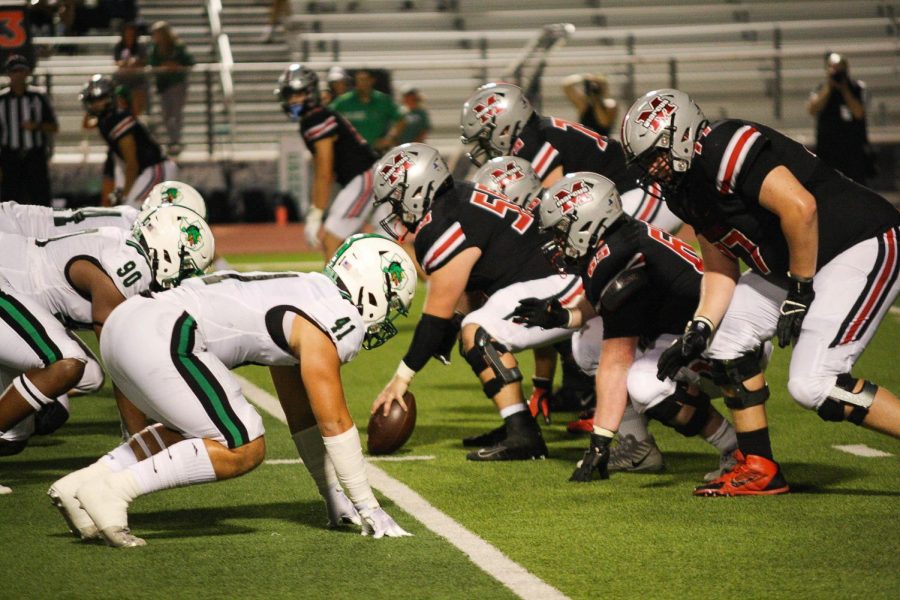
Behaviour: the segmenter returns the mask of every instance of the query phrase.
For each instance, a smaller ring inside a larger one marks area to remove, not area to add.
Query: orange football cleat
[[[778,463],[758,455],[751,455],[745,456],[738,450],[734,455],[738,462],[734,468],[720,477],[708,483],[695,488],[693,494],[697,496],[728,496],[751,495],[773,495],[790,492],[789,487],[782,475]]]
[[[576,420],[572,421],[567,424],[567,432],[571,434],[589,434],[593,432],[594,409],[590,409],[581,412]]]

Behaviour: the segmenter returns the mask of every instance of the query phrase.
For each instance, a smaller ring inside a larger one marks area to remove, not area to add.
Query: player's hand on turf
[[[404,411],[409,410],[403,398],[403,397],[410,383],[395,375],[380,393],[374,402],[370,410],[370,414],[375,414],[380,408],[385,416],[389,415],[392,401],[398,401]]]
[[[344,524],[349,524],[362,525],[361,517],[351,501],[345,494],[343,490],[339,485],[335,485],[328,490],[323,496],[325,501],[328,514],[328,524],[329,528],[337,528]]]
[[[657,365],[658,369],[657,376],[659,380],[674,379],[682,367],[686,366],[696,359],[700,357],[707,348],[713,332],[711,324],[706,319],[698,318],[689,322],[683,335],[661,354]]]
[[[585,452],[582,460],[578,462],[576,468],[568,480],[574,482],[588,482],[593,481],[595,471],[598,475],[600,480],[609,479],[608,464],[610,456],[610,448],[611,438],[604,437],[592,432],[590,447]]]
[[[546,329],[565,327],[569,321],[569,312],[561,306],[557,297],[542,299],[532,297],[520,300],[513,313],[513,322],[523,324],[529,327],[540,327]]]
[[[548,425],[551,424],[550,409],[551,390],[535,387],[528,402],[528,406],[532,417],[537,418],[538,414],[542,414],[544,422]]]
[[[304,229],[304,235],[306,243],[312,248],[321,248],[322,233],[321,229],[323,217],[323,210],[315,207],[311,207],[305,216]]]
[[[790,285],[787,297],[780,307],[780,315],[776,327],[776,334],[779,346],[783,348],[795,343],[800,334],[802,323],[815,296],[812,278],[797,278],[789,273]]]
[[[359,511],[362,521],[362,535],[366,536],[371,535],[376,539],[384,537],[400,537],[409,536],[413,535],[402,528],[385,512],[383,508],[379,507],[374,509],[364,509]]]

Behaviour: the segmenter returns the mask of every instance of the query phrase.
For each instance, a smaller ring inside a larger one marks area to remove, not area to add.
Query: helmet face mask
[[[534,113],[534,109],[520,88],[512,84],[500,83],[489,83],[478,88],[463,105],[460,122],[461,132],[460,140],[464,145],[477,144],[466,156],[479,168],[487,160],[510,153],[513,141],[517,137]]]
[[[362,347],[367,350],[378,347],[396,335],[397,331],[394,321],[400,316],[407,316],[415,293],[417,275],[412,261],[398,244],[382,236],[371,234],[355,234],[345,241],[326,265],[324,272],[338,287],[342,296],[358,309],[366,327]]]
[[[299,64],[295,63],[288,66],[278,79],[274,94],[281,103],[282,109],[293,120],[299,120],[304,112],[319,105],[321,101],[319,89],[318,78],[315,72]]]
[[[376,206],[389,201],[392,210],[390,215],[381,221],[381,225],[394,239],[401,239],[407,233],[416,229],[436,196],[450,177],[449,169],[438,151],[432,147],[422,143],[407,143],[393,148],[373,165],[374,182],[373,189]]]
[[[485,187],[494,192],[502,194],[515,204],[522,208],[530,211],[534,209],[539,202],[543,187],[541,181],[537,176],[528,160],[520,157],[508,156],[500,156],[492,159],[483,165],[473,177],[472,181]]]
[[[136,222],[132,234],[148,257],[153,278],[154,289],[161,290],[177,287],[183,279],[203,273],[212,261],[215,251],[214,237],[207,223],[198,214],[186,207],[170,204],[164,204],[151,210],[143,219]]]

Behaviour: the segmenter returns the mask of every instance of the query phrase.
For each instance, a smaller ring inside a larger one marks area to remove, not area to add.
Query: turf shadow
[[[41,459],[29,459],[12,457],[0,460],[0,479],[8,484],[14,483],[23,484],[41,480],[46,481],[48,485],[58,478],[70,472],[87,466],[96,460],[98,456],[69,456]],[[27,447],[24,452],[28,452]]]
[[[119,420],[91,420],[89,421],[69,422],[64,425],[64,429],[61,433],[68,435],[113,435],[121,439],[121,428]]]

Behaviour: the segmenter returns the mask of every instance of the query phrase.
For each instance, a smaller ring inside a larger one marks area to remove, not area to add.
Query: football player
[[[700,302],[682,337],[659,358],[659,377],[670,377],[705,350],[713,360],[715,377],[727,389],[726,404],[732,409],[740,450],[738,466],[719,479],[696,489],[695,494],[708,496],[785,493],[790,489],[772,455],[765,405],[770,393],[755,356],[761,343],[775,335],[781,348],[793,344],[787,389],[794,399],[827,421],[846,421],[894,436],[900,435],[900,402],[894,394],[872,382],[852,377],[850,371],[898,294],[900,213],[883,198],[832,170],[800,144],[767,126],[735,118],[709,122],[692,98],[679,90],[663,89],[647,93],[633,104],[622,125],[622,141],[629,159],[641,167],[648,182],[659,184],[670,208],[696,229],[705,265]],[[741,276],[738,260],[743,260],[751,269]]]
[[[502,196],[475,184],[454,181],[443,159],[436,149],[418,142],[395,147],[377,162],[374,169],[376,202],[387,204],[393,212],[381,223],[385,229],[401,239],[409,232],[415,232],[414,248],[420,265],[429,276],[429,292],[410,347],[391,380],[376,399],[371,410],[389,411],[392,400],[401,401],[413,378],[436,352],[452,325],[454,310],[465,293],[480,293],[488,297],[482,307],[467,314],[462,322],[462,342],[466,360],[482,383],[485,395],[493,400],[505,423],[491,432],[464,440],[464,445],[478,448],[467,455],[471,461],[520,460],[547,457],[547,450],[539,428],[525,404],[520,383],[522,376],[512,352],[551,344],[571,334],[563,328],[549,330],[527,329],[508,320],[519,299],[530,296],[557,297],[566,306],[583,292],[577,277],[557,274],[540,253],[540,247],[547,239],[539,234],[534,216]]]
[[[638,410],[688,437],[701,435],[721,453],[720,471],[734,465],[731,457],[738,445],[733,427],[710,405],[710,396],[698,387],[698,380],[657,380],[655,374],[658,357],[685,327],[699,298],[703,263],[688,244],[666,232],[623,213],[621,201],[612,181],[592,173],[573,173],[565,176],[547,190],[540,204],[540,227],[553,230],[556,240],[546,247],[559,266],[579,273],[585,285],[585,298],[573,309],[566,309],[553,299],[527,298],[516,308],[514,321],[542,327],[577,327],[599,318],[592,326],[602,331],[603,344],[596,343],[592,351],[599,356],[596,372],[597,405],[589,449],[570,480],[590,482],[595,472],[607,479],[612,439],[620,426],[629,398]]]
[[[305,235],[307,243],[313,247],[323,247],[326,259],[331,256],[346,237],[361,230],[367,221],[376,222],[386,216],[386,209],[375,210],[372,199],[372,166],[376,159],[376,154],[345,117],[321,103],[318,77],[315,72],[299,64],[290,64],[280,76],[274,92],[284,111],[294,121],[299,121],[301,137],[313,156],[314,178],[312,188],[311,205],[305,219]],[[333,200],[329,203],[334,180],[340,185],[341,189]]]
[[[12,201],[0,203],[0,232],[35,238],[47,238],[82,230],[103,227],[117,227],[124,230],[130,230],[140,212],[138,208],[126,205],[114,207],[86,207],[75,209],[54,209],[50,207],[33,205],[22,205]]]
[[[331,527],[351,521],[362,525],[363,534],[394,537],[408,535],[380,506],[368,484],[359,436],[346,404],[339,369],[363,348],[376,348],[396,334],[395,318],[408,312],[416,286],[415,266],[400,246],[383,237],[359,234],[348,239],[326,266],[325,274],[217,272],[171,291],[131,298],[110,315],[100,347],[112,378],[135,404],[158,421],[91,465],[56,481],[48,492],[76,535],[84,539],[101,537],[112,547],[144,545],[144,541],[128,532],[127,507],[135,497],[164,489],[238,477],[258,466],[265,456],[262,418],[244,396],[230,369],[249,362],[268,366],[299,454],[324,498]]]
[[[108,314],[124,300],[151,288],[161,289],[176,286],[184,277],[201,272],[208,264],[214,248],[212,233],[199,215],[183,207],[172,206],[159,208],[132,234],[116,228],[89,230],[47,239],[38,239],[0,233],[0,375],[5,390],[0,397],[0,452],[10,454],[23,450],[34,428],[32,415],[41,409],[54,410],[63,423],[68,416],[66,393],[83,380],[87,364],[92,362],[84,347],[70,335],[68,329],[94,329],[99,338]],[[144,417],[129,412],[130,407],[121,396],[116,395],[126,427],[134,432]]]
[[[110,189],[116,168],[120,168],[124,178],[116,204],[125,204],[138,208],[155,184],[176,178],[177,170],[175,163],[165,157],[157,143],[142,122],[133,115],[129,108],[127,89],[115,85],[109,77],[95,74],[83,87],[79,97],[86,111],[86,123],[95,123],[109,149],[104,169],[105,188]],[[109,201],[108,194],[100,199],[105,203]]]

